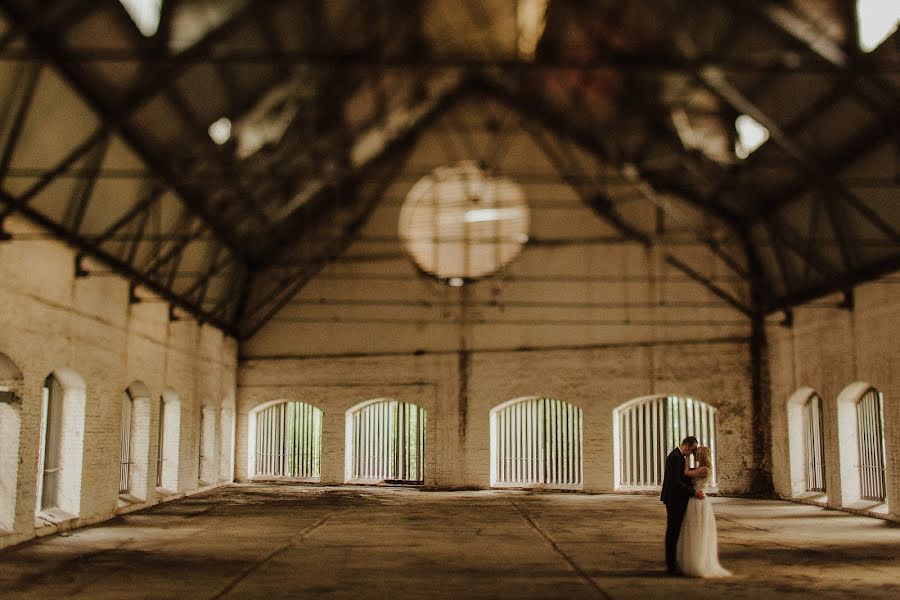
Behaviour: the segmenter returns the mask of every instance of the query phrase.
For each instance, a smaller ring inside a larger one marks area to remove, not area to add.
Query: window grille
[[[120,471],[119,494],[127,494],[130,490],[131,447],[133,420],[133,399],[126,391],[123,401],[121,434],[120,463]]]
[[[307,479],[320,478],[321,459],[322,410],[303,402],[292,401],[274,405],[256,413],[255,468],[255,476],[280,476]]]
[[[197,478],[198,482],[203,482],[203,465],[205,456],[204,455],[204,432],[206,425],[206,413],[201,409],[200,418],[198,437],[198,465]]]
[[[161,396],[159,403],[159,415],[158,438],[157,466],[156,487],[162,487],[163,483],[163,468],[165,460],[165,423],[166,403]]]
[[[664,474],[666,457],[685,437],[692,436],[697,437],[699,444],[710,447],[712,463],[711,482],[716,483],[716,409],[708,404],[689,398],[673,396],[664,396],[632,401],[614,410],[614,435],[618,451],[617,464],[617,487],[656,488],[661,486]]]
[[[824,439],[822,409],[822,401],[818,394],[812,394],[804,405],[803,412],[805,437],[806,469],[806,491],[825,492],[824,453]]]
[[[413,185],[401,208],[398,226],[404,248],[420,269],[453,286],[463,285],[466,281],[486,276],[499,270],[519,254],[528,238],[529,212],[523,187],[510,179],[490,174],[471,161],[463,161],[456,164],[439,167]]]
[[[582,410],[570,403],[548,398],[528,398],[511,402],[495,408],[491,413],[491,484],[497,486],[514,486],[519,487],[543,485],[561,488],[581,488],[583,475]]]
[[[41,445],[42,449],[41,480],[39,497],[40,501],[39,510],[46,510],[58,507],[58,492],[61,464],[62,413],[63,391],[61,384],[55,377],[50,376],[45,381],[42,391],[42,411],[43,416]]]
[[[366,404],[350,412],[348,432],[349,436],[347,447],[350,457],[348,479],[360,482],[377,482],[381,481],[411,483],[424,483],[426,410],[411,403],[394,400],[381,400]]]
[[[885,502],[885,457],[883,402],[882,394],[874,388],[871,388],[860,397],[856,407],[857,414],[859,449],[859,462],[861,499],[881,502]]]

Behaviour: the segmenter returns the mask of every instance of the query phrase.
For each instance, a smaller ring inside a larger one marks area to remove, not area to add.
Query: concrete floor
[[[33,542],[0,553],[0,598],[273,598],[292,597],[375,598],[660,598],[665,597],[740,598],[900,598],[900,529],[881,521],[787,502],[716,498],[722,563],[736,575],[724,581],[666,577],[663,567],[664,508],[654,497],[510,492],[428,492],[391,488],[237,485],[130,514],[97,526]]]

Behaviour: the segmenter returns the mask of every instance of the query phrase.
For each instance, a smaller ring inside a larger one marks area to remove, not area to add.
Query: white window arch
[[[857,424],[859,444],[859,451],[861,499],[871,501],[886,502],[886,456],[883,405],[883,394],[873,387],[869,387],[856,402]]]
[[[0,446],[0,531],[10,531],[14,528],[17,486],[19,471],[19,440],[21,424],[20,415],[23,382],[22,373],[12,360],[4,354],[0,352],[0,440],[4,440]]]
[[[884,398],[879,390],[866,382],[857,382],[846,387],[838,397],[838,432],[841,473],[841,503],[849,504],[861,501],[887,503],[886,469],[885,426],[883,411]]]
[[[391,399],[375,399],[353,406],[346,414],[346,445],[345,478],[348,482],[365,483],[393,482],[402,483],[423,483],[425,471],[426,410],[412,403]]]
[[[788,400],[787,407],[789,452],[791,479],[791,491],[793,495],[810,494],[821,494],[826,491],[825,472],[823,401],[816,391],[808,387],[804,387],[797,390]]]
[[[169,491],[177,491],[179,483],[180,451],[181,427],[181,400],[177,393],[170,389],[166,389],[160,397],[160,409],[158,435],[157,468],[157,487]]]
[[[859,381],[846,386],[837,397],[838,427],[838,451],[840,462],[841,504],[848,505],[863,501],[867,502],[886,503],[886,462],[884,438],[884,396],[869,383]]]
[[[150,454],[150,423],[151,419],[150,394],[146,385],[140,381],[133,381],[126,389],[124,394],[121,433],[119,493],[142,501],[147,497]]]
[[[221,408],[219,415],[219,429],[220,433],[219,456],[219,481],[233,481],[234,477],[234,448],[235,432],[234,409],[231,405]]]
[[[537,397],[526,397],[509,401],[493,408],[490,414],[491,448],[491,485],[497,487],[524,487],[581,488],[583,479],[583,430],[581,409],[573,404],[556,399]]]
[[[312,481],[317,481],[321,475],[322,409],[305,402],[286,400],[279,400],[256,407],[249,415],[249,460],[248,471],[251,477],[284,477]]]
[[[127,391],[123,396],[120,438],[120,459],[119,482],[119,494],[129,494],[131,486],[132,441],[133,415],[133,400]]]
[[[711,449],[712,465],[711,481],[716,484],[716,409],[710,405],[692,398],[669,395],[659,395],[634,399],[613,410],[614,468],[616,487],[631,489],[656,489],[662,485],[666,456],[686,437],[695,436],[701,445],[707,446]]]
[[[217,473],[216,462],[217,458],[216,443],[216,429],[217,425],[216,412],[216,407],[203,405],[201,408],[199,429],[198,452],[198,481],[201,485],[216,482]]]
[[[36,511],[42,513],[61,511],[66,516],[76,516],[80,512],[86,390],[85,381],[71,369],[59,368],[45,379],[42,391],[39,465],[37,486]]]

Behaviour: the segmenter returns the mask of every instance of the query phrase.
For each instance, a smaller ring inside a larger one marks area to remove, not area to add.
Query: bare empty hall
[[[0,7],[0,587],[12,597],[601,597],[890,597],[898,594],[900,530],[900,145],[900,9],[895,0],[600,0],[5,0]]]
[[[422,492],[398,488],[330,487],[241,484],[158,506],[61,537],[19,547],[0,555],[0,580],[9,599],[69,595],[93,598],[258,598],[291,597],[379,598],[390,597],[613,598],[618,599],[668,597],[674,594],[746,598],[882,598],[895,596],[900,588],[900,542],[897,531],[865,517],[795,503],[739,498],[717,498],[723,562],[738,574],[723,581],[668,577],[660,567],[662,550],[657,529],[664,513],[658,500],[648,496],[550,494],[486,491]]]

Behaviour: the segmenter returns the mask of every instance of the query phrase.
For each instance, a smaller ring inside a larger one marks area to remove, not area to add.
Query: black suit
[[[664,477],[660,499],[666,504],[667,514],[667,526],[665,540],[666,561],[668,570],[673,571],[677,569],[676,552],[677,542],[689,499],[695,494],[692,480],[684,475],[684,469],[686,460],[679,447],[675,448],[668,456],[666,460]]]

